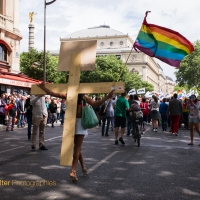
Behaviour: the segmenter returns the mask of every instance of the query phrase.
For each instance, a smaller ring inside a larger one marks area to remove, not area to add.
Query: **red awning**
[[[11,85],[13,85],[21,87],[26,87],[31,88],[32,83],[33,84],[37,84],[41,83],[41,81],[27,77],[27,76],[20,74],[16,74],[8,72],[0,72],[0,84]]]

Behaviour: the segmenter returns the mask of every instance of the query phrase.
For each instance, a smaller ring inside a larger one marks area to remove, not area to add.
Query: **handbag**
[[[83,106],[83,101],[82,103],[82,115],[81,124],[84,129],[89,129],[94,127],[98,125],[99,122],[97,117],[92,107],[92,106],[89,105]]]

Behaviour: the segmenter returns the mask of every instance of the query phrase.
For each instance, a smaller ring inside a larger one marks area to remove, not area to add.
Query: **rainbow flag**
[[[191,42],[189,41],[183,36],[179,33],[170,29],[152,24],[148,24],[146,20],[149,11],[147,11],[140,31],[134,45],[135,50],[139,49],[139,50],[148,55],[151,57],[155,57],[164,62],[172,66],[176,67],[180,67],[180,63],[183,58],[187,55],[194,51],[194,48]]]
[[[180,89],[177,93],[178,99],[181,99],[183,96],[183,91],[181,90]]]

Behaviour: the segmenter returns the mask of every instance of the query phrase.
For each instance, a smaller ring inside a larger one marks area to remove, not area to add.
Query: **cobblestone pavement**
[[[159,128],[157,132],[153,132],[150,126],[146,126],[147,129],[141,139],[141,146],[137,147],[132,137],[128,137],[124,136],[125,145],[114,145],[114,132],[110,130],[109,137],[101,137],[101,128],[94,128],[89,130],[89,134],[84,140],[82,151],[86,165],[88,169],[88,176],[83,176],[79,165],[77,170],[77,174],[79,181],[73,184],[69,178],[70,168],[59,165],[61,143],[62,139],[62,128],[59,124],[52,128],[47,126],[45,136],[45,145],[50,150],[46,151],[37,150],[34,152],[30,150],[31,141],[27,139],[27,128],[17,128],[12,132],[0,131],[0,192],[2,200],[28,200],[64,200],[68,199],[75,200],[89,199],[94,200],[154,200],[200,200],[200,158],[200,139],[195,132],[194,146],[189,146],[189,131],[181,128],[179,132],[179,136],[174,136],[170,133]]]

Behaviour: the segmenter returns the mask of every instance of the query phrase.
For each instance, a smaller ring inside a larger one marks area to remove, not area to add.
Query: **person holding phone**
[[[200,121],[198,115],[198,113],[200,109],[200,101],[197,100],[196,95],[191,95],[189,98],[188,104],[187,106],[189,110],[189,119],[190,135],[190,143],[187,144],[189,145],[193,145],[194,131],[194,126],[195,128],[195,129],[198,133],[200,136],[200,130],[199,125]],[[200,147],[200,144],[199,145]]]

